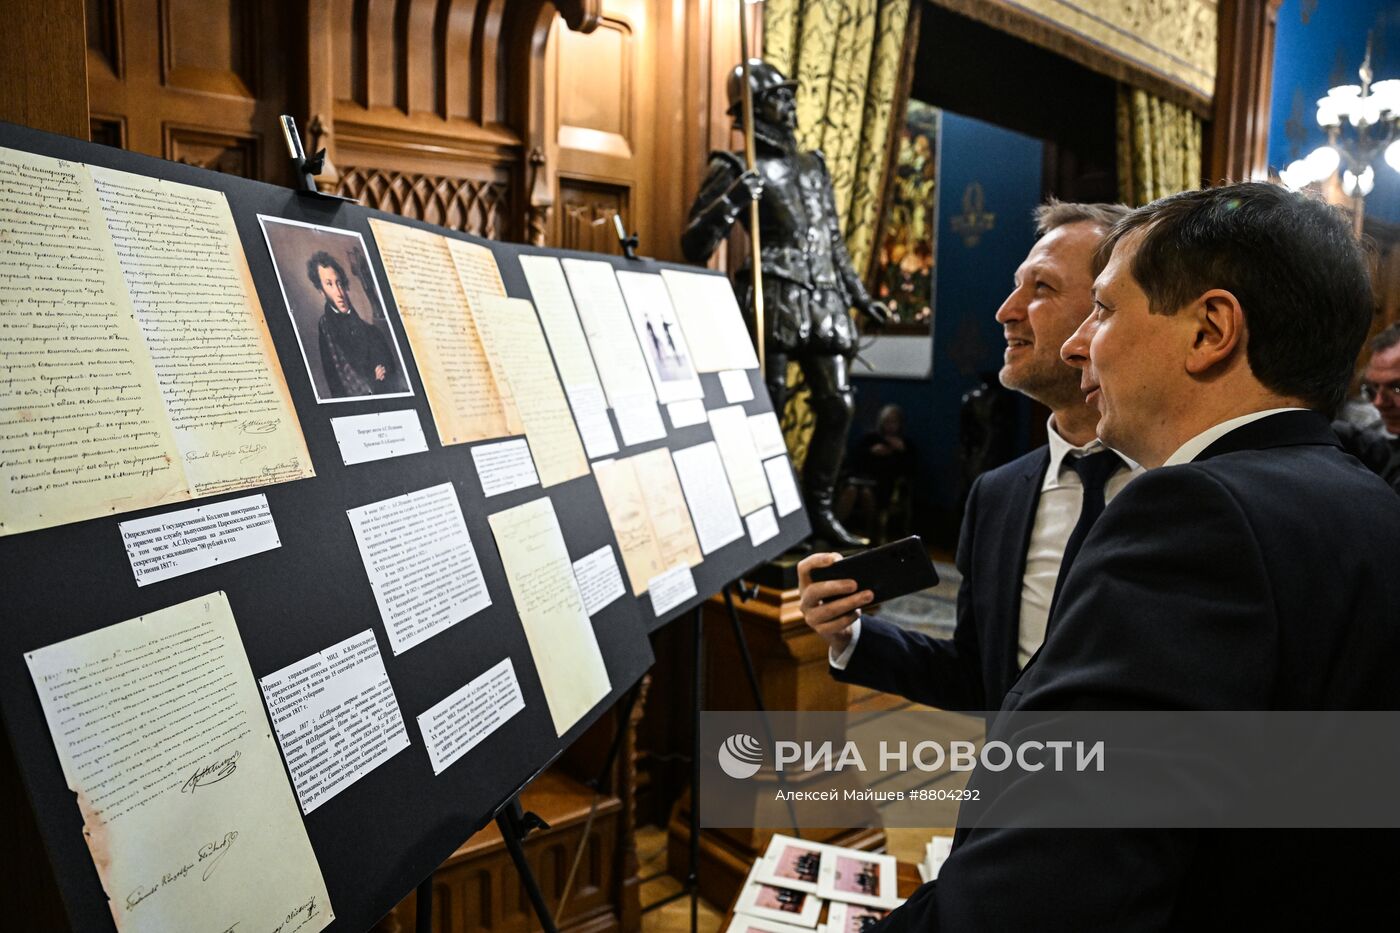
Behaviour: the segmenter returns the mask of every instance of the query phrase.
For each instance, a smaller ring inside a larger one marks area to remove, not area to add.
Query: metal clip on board
[[[319,149],[314,156],[308,158],[303,147],[295,120],[292,116],[284,114],[279,117],[297,183],[294,189],[300,195],[325,200],[357,203],[356,199],[320,191],[316,186],[315,177],[324,170],[326,157],[326,148]]]

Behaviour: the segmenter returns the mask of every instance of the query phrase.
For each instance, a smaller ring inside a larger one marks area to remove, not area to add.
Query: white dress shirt
[[[1097,438],[1082,446],[1075,447],[1058,434],[1052,416],[1047,427],[1049,462],[1041,486],[1034,524],[1030,538],[1022,584],[1018,638],[1018,667],[1023,667],[1039,648],[1044,639],[1049,610],[1067,541],[1077,522],[1082,508],[1083,494],[1082,480],[1067,461],[1101,451],[1106,447]],[[1124,456],[1125,465],[1108,478],[1105,488],[1105,503],[1110,502],[1143,468]],[[832,667],[842,671],[847,666],[859,640],[861,623],[858,617],[850,629],[852,636],[850,643],[840,654],[829,652],[829,661]]]
[[[1191,438],[1163,462],[1163,466],[1177,465],[1192,462],[1196,457],[1217,440],[1235,429],[1262,418],[1286,411],[1305,411],[1309,409],[1294,407],[1282,407],[1252,413],[1222,422]]]

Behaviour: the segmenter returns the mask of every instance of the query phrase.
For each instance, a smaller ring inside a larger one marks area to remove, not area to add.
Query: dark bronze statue
[[[854,307],[882,324],[883,308],[872,299],[854,269],[841,231],[829,174],[821,151],[799,151],[795,137],[796,121],[795,83],[761,60],[750,59],[757,171],[746,171],[742,155],[724,151],[713,152],[705,179],[692,207],[681,245],[688,260],[703,263],[726,237],[736,220],[749,227],[749,202],[758,200],[765,317],[766,380],[776,411],[782,412],[787,401],[786,372],[790,361],[799,363],[810,392],[815,424],[803,470],[803,492],[815,534],[838,547],[862,547],[870,542],[847,531],[833,515],[834,490],[855,408],[848,367],[855,351],[856,332],[848,310]],[[735,67],[728,84],[729,112],[740,125],[743,84],[742,67]],[[752,271],[747,260],[734,277],[741,306],[752,315]]]

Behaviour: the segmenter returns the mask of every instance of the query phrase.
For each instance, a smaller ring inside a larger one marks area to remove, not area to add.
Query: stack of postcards
[[[734,920],[726,933],[860,933],[903,902],[897,895],[896,859],[892,856],[821,844],[775,834],[765,854],[754,864],[736,903]]]

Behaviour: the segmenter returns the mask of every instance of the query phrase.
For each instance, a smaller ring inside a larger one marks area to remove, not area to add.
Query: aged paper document
[[[594,459],[617,453],[619,449],[615,433],[608,419],[606,398],[559,260],[553,256],[521,255],[519,259],[557,365],[564,389],[569,399],[588,457]]]
[[[28,653],[26,657],[68,785],[77,796],[85,836],[119,931],[235,930],[316,933],[334,919],[323,879],[275,745],[227,598],[216,592]]]
[[[679,565],[696,566],[703,557],[670,453],[666,448],[658,448],[635,457],[594,462],[595,477],[618,544],[633,593],[639,596],[646,591],[652,579]]]
[[[476,322],[499,383],[507,383],[516,404],[540,483],[546,487],[589,474],[588,462],[564,392],[557,377],[545,337],[530,301],[483,294],[475,302]]]
[[[674,463],[687,499],[700,545],[704,554],[709,554],[721,547],[743,537],[744,528],[733,497],[716,444],[712,440],[691,447],[675,451],[673,455]]]
[[[210,495],[311,476],[310,461],[227,202],[221,192],[94,167],[91,171],[128,292],[147,345],[193,496]]]
[[[309,813],[409,745],[408,734],[373,631],[369,629],[260,679],[260,684],[304,814]]]
[[[613,408],[624,445],[632,445],[664,437],[666,432],[656,401],[656,395],[646,361],[636,339],[631,319],[612,266],[604,261],[569,258],[561,261],[594,359],[606,361],[599,371],[609,404]]]
[[[557,734],[562,736],[608,693],[612,685],[576,580],[564,539],[550,500],[546,496],[489,516],[489,520]]]
[[[746,516],[772,501],[766,475],[755,447],[746,414],[742,406],[737,405],[709,411],[710,424],[736,503],[741,514]]]
[[[513,438],[509,440],[486,444],[479,444],[470,449],[485,498],[540,483],[528,442],[522,438]]]
[[[0,351],[6,362],[0,411],[0,534],[9,534],[314,475],[223,195],[0,148]],[[221,252],[207,269],[190,265],[190,256]],[[188,305],[189,291],[200,293],[197,316]],[[168,216],[176,204],[184,215]]]
[[[371,218],[370,225],[424,384],[441,442],[446,445],[519,434],[518,418],[492,373],[445,237],[408,226]]]
[[[661,274],[669,292],[678,318],[692,352],[695,368],[700,372],[717,372],[729,369],[758,369],[758,362],[753,343],[730,283],[725,276],[665,269]]]
[[[397,656],[492,604],[454,486],[449,482],[351,509],[347,512],[393,653]]]
[[[664,568],[668,570],[679,564],[697,566],[703,559],[683,492],[669,450],[662,447],[628,458],[646,503],[648,514]]]

